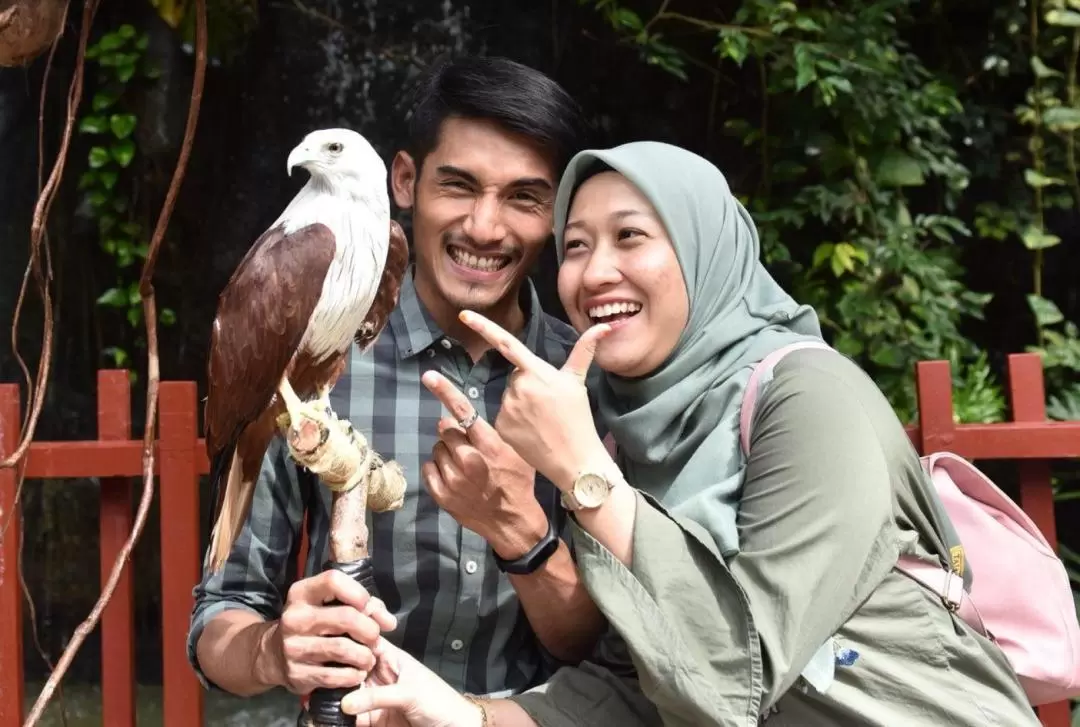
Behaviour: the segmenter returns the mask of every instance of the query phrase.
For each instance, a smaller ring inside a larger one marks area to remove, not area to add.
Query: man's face
[[[429,305],[445,305],[455,310],[467,308],[483,312],[517,295],[523,280],[550,237],[552,226],[552,205],[557,182],[552,164],[528,141],[487,121],[447,118],[442,125],[437,146],[425,158],[418,178],[412,158],[401,152],[394,159],[392,181],[395,200],[400,207],[412,209],[416,287]]]

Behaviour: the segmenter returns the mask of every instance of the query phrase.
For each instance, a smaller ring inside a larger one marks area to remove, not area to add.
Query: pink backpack
[[[964,546],[953,549],[953,570],[909,556],[901,556],[896,568],[941,596],[944,604],[980,634],[994,641],[1003,650],[1033,706],[1080,696],[1080,627],[1077,620],[1077,609],[1065,568],[1029,516],[969,461],[947,451],[926,456],[920,460]],[[803,348],[831,348],[819,342],[800,342],[774,351],[756,366],[748,382],[740,414],[740,439],[743,452],[748,454],[752,418],[762,375],[773,368],[788,352]],[[964,590],[963,560],[966,555],[974,576],[970,591]]]

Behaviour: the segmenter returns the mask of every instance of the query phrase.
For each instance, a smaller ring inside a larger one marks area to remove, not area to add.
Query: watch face
[[[573,488],[574,497],[583,508],[592,508],[599,507],[604,501],[609,489],[608,481],[599,475],[591,474],[584,474],[578,478]]]

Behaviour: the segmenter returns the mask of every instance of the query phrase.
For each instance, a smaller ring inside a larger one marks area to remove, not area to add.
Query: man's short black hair
[[[517,62],[501,57],[471,56],[452,57],[444,56],[427,69],[414,90],[412,114],[408,122],[408,150],[419,170],[424,159],[437,145],[442,124],[448,117],[488,120],[531,140],[547,154],[558,176],[574,154],[585,146],[587,139],[587,129],[581,108],[559,84],[541,72]]]

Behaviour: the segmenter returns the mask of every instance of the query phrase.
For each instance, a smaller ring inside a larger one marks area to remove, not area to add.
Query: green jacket
[[[696,523],[670,514],[660,498],[640,492],[634,528],[633,561],[628,569],[576,524],[572,526],[576,555],[587,588],[612,625],[590,662],[561,670],[546,685],[513,698],[543,727],[668,725],[944,727],[1040,725],[1003,653],[948,611],[935,595],[893,568],[902,552],[948,563],[950,532],[906,433],[880,391],[856,365],[830,351],[808,350],[792,353],[779,364],[759,400],[738,517],[740,553],[726,563],[708,533]],[[831,644],[836,657],[811,684],[803,674],[822,644]]]

